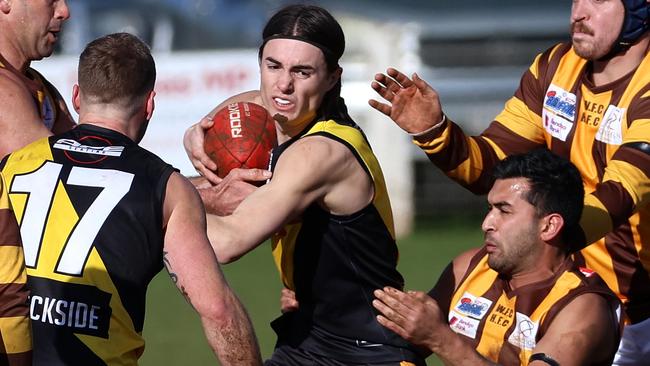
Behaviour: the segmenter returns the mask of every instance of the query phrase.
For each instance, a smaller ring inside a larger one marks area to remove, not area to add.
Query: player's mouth
[[[273,99],[275,107],[279,110],[286,110],[291,109],[294,105],[292,101],[283,98],[275,97]]]
[[[52,36],[53,40],[54,41],[58,40],[58,35],[60,31],[61,30],[50,30],[49,29],[48,34]]]
[[[496,251],[497,247],[495,243],[492,241],[486,238],[484,242],[484,246],[485,246],[487,252],[490,254]]]

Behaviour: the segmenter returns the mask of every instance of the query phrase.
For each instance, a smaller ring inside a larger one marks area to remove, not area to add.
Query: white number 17
[[[99,187],[103,189],[89,207],[86,212],[79,220],[69,237],[59,257],[55,271],[64,274],[77,276],[81,275],[97,234],[108,216],[130,189],[134,175],[129,173],[116,170],[87,168],[74,166],[71,170],[66,185],[72,185],[90,187]],[[37,170],[28,174],[15,176],[11,188],[11,193],[29,193],[20,228],[23,244],[26,265],[31,268],[36,268],[47,220],[61,171],[63,165],[52,162],[47,162]]]

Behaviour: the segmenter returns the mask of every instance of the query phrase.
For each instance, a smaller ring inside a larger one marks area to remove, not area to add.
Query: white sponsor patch
[[[483,297],[477,297],[469,293],[470,292],[465,292],[454,308],[455,311],[465,316],[471,317],[475,319],[482,319],[487,313],[493,302]]]
[[[479,320],[473,319],[469,317],[464,316],[453,311],[450,311],[448,320],[450,328],[455,332],[464,335],[473,339],[475,339],[480,322]]]
[[[121,156],[125,146],[101,146],[97,147],[93,146],[83,145],[78,142],[74,140],[68,139],[59,139],[53,146],[54,148],[78,153],[92,154],[96,155],[113,156]]]
[[[567,91],[555,85],[551,84],[548,89],[545,95],[542,113],[542,121],[544,128],[550,135],[565,142],[569,133],[573,127],[573,121],[575,120],[576,106],[576,95]]]
[[[533,321],[527,316],[518,312],[516,314],[516,323],[515,328],[508,339],[509,343],[523,350],[532,351],[536,345],[536,337],[538,330],[539,324]]]
[[[607,144],[618,145],[622,145],[622,122],[625,112],[625,108],[619,108],[610,104],[606,111],[602,122],[596,135],[596,140],[603,142]]]

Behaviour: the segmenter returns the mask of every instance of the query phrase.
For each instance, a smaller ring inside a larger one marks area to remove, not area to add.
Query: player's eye
[[[266,65],[267,69],[274,70],[276,70],[280,68],[281,67],[277,64],[273,63],[267,63]]]
[[[302,78],[308,78],[311,74],[311,72],[306,70],[297,70],[293,72],[297,77]]]

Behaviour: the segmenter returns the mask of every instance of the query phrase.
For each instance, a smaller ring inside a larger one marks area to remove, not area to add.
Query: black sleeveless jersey
[[[34,326],[34,365],[135,365],[144,348],[142,333],[147,285],[163,266],[163,223],[162,210],[166,185],[173,168],[120,133],[93,125],[83,124],[66,133],[39,140],[9,155],[1,164],[9,187],[10,197],[21,230],[31,296],[30,316]]]
[[[352,123],[341,123],[331,120],[315,122],[302,133],[277,147],[273,152],[271,164],[272,170],[284,151],[300,138],[317,135],[333,139],[349,148],[361,166],[369,174],[374,186],[374,199],[369,205],[353,214],[345,216],[332,215],[324,210],[316,203],[311,204],[304,212],[299,222],[287,225],[273,236],[273,254],[285,286],[295,291],[300,306],[298,311],[286,314],[274,323],[281,343],[285,342],[321,355],[345,362],[420,361],[406,341],[382,326],[376,320],[377,312],[371,303],[374,298],[373,291],[384,286],[403,288],[403,278],[397,270],[398,251],[396,246],[392,213],[383,175],[378,162],[361,130]]]

